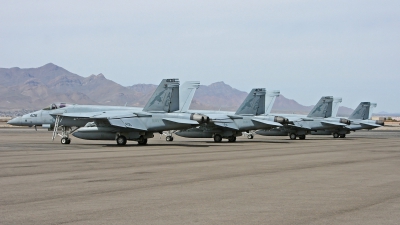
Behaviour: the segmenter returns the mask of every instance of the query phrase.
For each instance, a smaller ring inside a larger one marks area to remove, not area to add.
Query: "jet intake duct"
[[[289,121],[287,118],[279,116],[275,116],[274,118],[274,122],[277,122],[283,124],[287,124]]]
[[[351,121],[347,119],[341,118],[340,121],[340,123],[343,123],[349,125],[351,124]]]
[[[200,123],[207,123],[211,120],[210,119],[208,116],[200,114],[194,113],[192,113],[190,117],[190,119],[196,121]]]
[[[377,120],[376,123],[378,125],[384,126],[384,121],[382,120]]]

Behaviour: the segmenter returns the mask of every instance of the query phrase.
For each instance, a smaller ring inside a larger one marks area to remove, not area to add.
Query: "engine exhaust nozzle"
[[[190,117],[190,119],[196,121],[200,123],[207,123],[211,120],[210,119],[208,116],[200,114],[192,113]]]
[[[347,119],[341,118],[340,121],[340,123],[343,123],[349,125],[351,124],[351,121]]]
[[[282,123],[280,124],[285,124],[289,123],[289,120],[287,118],[279,116],[275,116],[274,121],[275,122]]]

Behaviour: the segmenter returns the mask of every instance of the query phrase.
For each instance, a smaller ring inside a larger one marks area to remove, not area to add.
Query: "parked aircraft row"
[[[53,131],[53,140],[57,135],[61,137],[61,144],[70,144],[71,140],[70,135],[87,140],[115,140],[118,145],[125,145],[127,140],[137,141],[139,145],[146,145],[149,138],[153,138],[155,133],[166,134],[166,141],[173,141],[173,134],[189,138],[213,138],[216,143],[226,139],[230,142],[235,142],[237,137],[244,133],[249,139],[253,138],[254,134],[270,136],[288,136],[292,139],[305,139],[310,134],[333,135],[334,138],[344,138],[352,131],[363,129],[371,129],[385,125],[380,121],[371,120],[372,112],[377,103],[361,102],[349,118],[342,118],[336,116],[340,104],[343,99],[330,96],[322,97],[308,115],[284,114],[275,114],[270,111],[280,91],[273,91],[267,92],[265,88],[253,88],[236,112],[201,110],[189,110],[190,104],[201,82],[189,81],[180,86],[179,79],[163,79],[147,103],[144,108],[132,107],[69,104],[63,103],[54,103],[43,109],[10,120],[8,124],[20,126],[40,126]]]

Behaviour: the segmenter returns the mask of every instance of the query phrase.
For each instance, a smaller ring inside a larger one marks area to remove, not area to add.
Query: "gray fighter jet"
[[[266,108],[269,111],[272,106],[271,101],[276,98],[276,94],[270,95],[266,98],[266,90],[263,88],[256,88],[251,90],[247,97],[236,112],[204,111],[206,110],[193,110],[189,112],[205,115],[210,119],[209,123],[200,125],[200,126],[176,132],[178,136],[190,138],[213,138],[215,142],[221,142],[224,137],[230,142],[235,142],[237,136],[241,136],[243,131],[249,132],[250,130],[265,129],[270,129],[274,127],[280,127],[284,123],[288,121],[284,118],[279,116],[273,116],[265,115]],[[268,102],[266,105],[266,100],[268,98]]]
[[[349,132],[364,129],[368,129],[368,130],[380,127],[384,125],[384,121],[376,121],[371,119],[373,110],[377,105],[376,103],[366,102],[361,102],[358,106],[353,112],[347,119],[351,121],[351,124],[344,127],[338,127],[324,130],[312,131],[311,134],[316,135],[331,135],[335,138],[345,138],[347,134],[351,134]]]
[[[286,118],[290,121],[281,127],[268,130],[265,129],[256,131],[256,134],[267,136],[285,136],[289,135],[290,139],[295,140],[298,136],[300,140],[301,139],[305,139],[307,134],[309,134],[313,131],[330,129],[343,128],[348,125],[350,125],[350,120],[343,118],[338,118],[332,117],[332,114],[334,106],[334,98],[331,96],[324,96],[319,101],[307,116],[301,115],[279,114],[274,114],[277,116],[281,116]],[[339,99],[337,99],[335,104],[338,104]]]
[[[164,79],[160,84],[149,101],[143,109],[137,108],[120,107],[98,106],[79,106],[74,105],[70,106],[66,105],[62,107],[56,105],[49,108],[47,113],[43,114],[44,110],[33,113],[28,116],[36,120],[28,120],[26,115],[20,118],[15,118],[7,123],[17,125],[44,125],[54,129],[53,136],[53,140],[58,131],[59,126],[62,131],[60,135],[62,144],[69,144],[71,140],[68,136],[87,124],[95,124],[95,127],[90,126],[91,131],[98,130],[95,132],[81,132],[80,138],[86,139],[105,140],[110,140],[110,134],[115,135],[111,140],[116,140],[118,145],[125,145],[127,140],[131,140],[138,141],[139,144],[146,144],[148,138],[154,137],[153,132],[161,132],[165,130],[188,128],[208,121],[208,118],[202,115],[191,113],[184,113],[176,112],[179,108],[179,79]]]
[[[91,122],[85,125],[84,127],[80,128],[72,134],[73,136],[81,139],[94,140],[115,140],[112,138],[116,135],[112,131],[108,132],[109,128],[104,128],[103,124]],[[181,85],[179,89],[179,103],[180,109],[176,112],[185,113],[191,113],[188,110],[196,90],[200,87],[200,81],[189,81]],[[172,133],[177,130],[164,130],[163,132],[159,131],[160,134],[164,134],[167,136],[166,139],[168,141],[173,141]]]

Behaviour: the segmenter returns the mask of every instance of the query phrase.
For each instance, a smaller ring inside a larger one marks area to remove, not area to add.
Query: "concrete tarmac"
[[[197,224],[386,224],[400,224],[400,132],[376,131],[356,132],[343,139],[334,139],[330,136],[307,136],[306,140],[290,140],[286,137],[267,137],[257,136],[252,140],[242,137],[235,143],[216,143],[208,139],[186,139],[178,137],[172,142],[167,142],[156,135],[147,146],[139,146],[129,140],[127,146],[117,147],[114,141],[87,141],[73,138],[70,145],[61,145],[59,137],[52,143],[51,133],[43,130],[0,128],[0,224]]]

